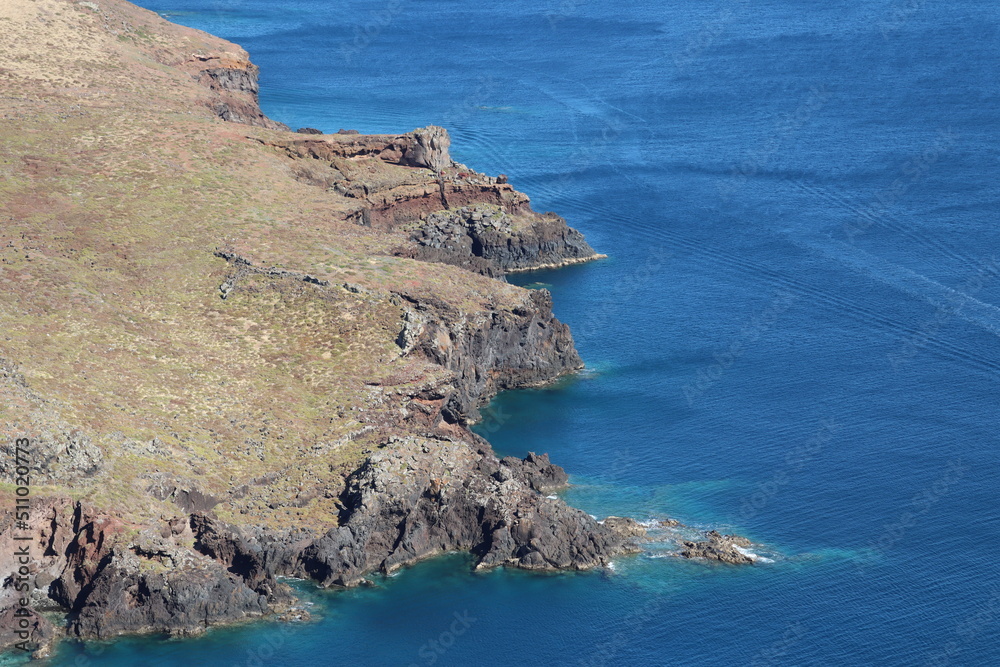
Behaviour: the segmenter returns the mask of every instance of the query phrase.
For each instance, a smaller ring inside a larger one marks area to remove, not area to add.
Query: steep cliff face
[[[231,526],[204,511],[222,500],[157,478],[148,486],[153,497],[175,502],[178,514],[139,524],[67,499],[49,499],[34,512],[35,552],[46,554],[36,565],[34,603],[41,609],[54,604],[67,611],[66,633],[83,639],[139,632],[199,633],[208,626],[285,611],[293,599],[276,577],[283,575],[313,578],[322,586],[354,586],[374,572],[386,572],[442,552],[460,550],[472,553],[480,567],[506,566],[541,570],[593,568],[637,549],[631,536],[598,524],[592,517],[544,495],[566,484],[567,475],[544,456],[498,460],[486,442],[463,427],[478,417],[478,407],[501,390],[547,382],[582,366],[568,328],[554,317],[548,291],[522,291],[512,305],[464,309],[438,298],[335,285],[289,270],[258,267],[238,254],[218,252],[234,268],[223,283],[221,296],[231,300],[244,293],[253,279],[307,286],[317,293],[344,294],[361,289],[363,297],[399,309],[402,325],[394,341],[402,357],[446,371],[433,386],[402,391],[405,419],[388,409],[373,422],[379,433],[377,449],[350,474],[338,495],[340,512],[326,532]],[[40,618],[32,639],[44,648],[58,633]],[[27,392],[23,379],[11,366],[8,378]]]
[[[74,636],[104,638],[126,633],[142,632],[199,633],[212,624],[231,622],[281,609],[290,598],[285,587],[259,573],[244,579],[211,554],[205,555],[194,547],[194,523],[184,514],[163,521],[159,527],[132,524],[112,515],[63,498],[35,498],[31,526],[18,532],[37,537],[28,543],[14,540],[8,523],[0,534],[0,568],[5,572],[16,572],[18,548],[33,554],[28,595],[32,612],[60,609],[67,612],[65,631]],[[58,634],[41,615],[29,642],[44,649]],[[26,594],[17,592],[9,580],[0,591],[1,605],[10,611],[18,609],[18,599]],[[7,636],[5,645],[21,641],[15,636]]]
[[[393,443],[391,449],[373,454],[350,478],[341,498],[345,508],[339,525],[304,549],[300,556],[301,570],[322,585],[356,586],[369,571],[390,572],[402,566],[433,555],[456,550],[472,552],[480,568],[506,565],[529,569],[584,569],[606,564],[611,557],[636,549],[619,535],[602,526],[586,514],[542,495],[531,487],[531,476],[560,477],[561,470],[531,470],[532,463],[498,461],[485,442],[475,446],[463,441],[409,437]]]
[[[213,624],[230,623],[270,613],[274,608],[266,595],[252,590],[239,577],[228,572],[218,563],[185,551],[186,560],[175,564],[172,559],[159,571],[143,571],[143,567],[158,567],[127,549],[116,547],[111,550],[70,613],[68,631],[76,636],[90,638],[107,638],[126,633],[163,632],[174,634],[198,634]],[[160,551],[151,554],[158,557]]]
[[[399,340],[405,352],[422,355],[455,374],[454,392],[448,396],[443,412],[444,418],[454,422],[473,422],[479,419],[478,407],[502,390],[540,385],[584,366],[575,348],[569,328],[553,316],[551,294],[545,290],[524,292],[520,303],[511,309],[465,313],[439,300],[401,295],[409,304]]]
[[[208,625],[286,611],[292,600],[279,575],[309,576],[324,585],[348,585],[443,551],[469,550],[480,566],[583,570],[635,549],[635,532],[606,526],[546,495],[566,482],[566,474],[542,455],[500,460],[469,428],[483,403],[500,391],[548,382],[582,367],[568,328],[553,316],[550,294],[519,289],[502,280],[505,272],[597,257],[580,235],[555,214],[539,215],[505,177],[480,174],[451,160],[447,130],[432,126],[394,135],[294,133],[261,113],[257,70],[240,47],[176,25],[124,1],[5,0],[0,9],[5,28],[0,44],[0,166],[5,184],[0,200],[0,309],[7,324],[0,348],[0,476],[14,478],[13,439],[30,438],[34,486],[30,522],[17,533],[30,536],[29,640],[42,645],[61,635],[104,638],[131,632],[197,633]],[[20,608],[12,515],[13,494],[0,487],[0,622]],[[40,611],[66,615],[53,626]],[[0,630],[0,647],[16,638]]]
[[[204,512],[163,519],[158,526],[131,525],[114,516],[60,499],[43,499],[34,527],[40,540],[30,548],[45,555],[33,565],[29,641],[44,656],[61,633],[37,612],[59,607],[67,612],[65,633],[82,638],[107,638],[127,633],[160,632],[183,635],[198,634],[209,626],[289,611],[295,599],[277,576],[309,577],[322,586],[356,586],[373,573],[388,573],[405,565],[448,551],[472,552],[479,568],[506,566],[536,570],[586,569],[607,564],[613,556],[637,551],[634,532],[599,524],[590,516],[543,495],[566,485],[566,474],[544,456],[497,459],[485,442],[468,433],[461,437],[393,437],[351,474],[341,494],[340,524],[321,534],[296,529],[272,530],[231,526]],[[1,566],[16,571],[16,550],[7,529]],[[11,585],[2,588],[5,615],[18,608]],[[26,641],[9,630],[0,635],[6,645]]]
[[[567,225],[565,220],[552,213],[541,215],[531,213],[511,216],[500,207],[480,204],[437,212],[425,216],[413,229],[412,238],[423,248],[443,253],[449,256],[482,258],[488,266],[496,266],[503,272],[515,272],[547,267],[554,267],[593,259],[600,257],[586,241],[581,233]]]
[[[190,62],[185,64],[186,69],[193,70],[192,75],[200,84],[212,91],[213,95],[208,102],[208,106],[223,120],[276,130],[291,131],[288,126],[270,119],[261,110],[259,104],[259,68],[247,59],[243,51],[234,55],[226,54],[198,55]]]
[[[17,537],[30,536],[33,540],[15,540],[15,517],[7,511],[0,515],[0,572],[3,578],[0,583],[0,648],[17,645],[32,647],[41,657],[50,652],[53,643],[62,633],[62,629],[54,627],[39,611],[53,608],[57,603],[50,599],[50,586],[66,569],[65,551],[72,538],[72,532],[68,527],[72,519],[72,504],[68,499],[36,499],[35,507],[27,526],[23,525]],[[21,556],[25,553],[31,555],[27,573],[21,574]],[[13,507],[15,502],[13,494],[1,494],[7,507]],[[28,614],[26,628],[20,628],[18,614]],[[22,601],[28,601],[28,606],[22,606]]]
[[[430,126],[402,135],[330,135],[271,140],[262,143],[295,160],[294,173],[303,182],[333,190],[358,203],[350,218],[360,225],[386,231],[404,231],[406,241],[396,250],[396,255],[460,266],[495,278],[507,272],[558,266],[602,257],[564,219],[553,213],[540,214],[532,210],[528,196],[512,187],[504,176],[491,177],[454,162],[449,155],[450,137],[444,128]]]

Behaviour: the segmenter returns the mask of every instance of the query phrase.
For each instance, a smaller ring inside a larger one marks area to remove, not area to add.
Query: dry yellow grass
[[[152,479],[177,479],[223,497],[233,488],[271,476],[275,479],[221,505],[219,512],[235,521],[249,515],[259,524],[265,507],[332,488],[369,445],[361,427],[377,415],[399,410],[397,395],[367,384],[398,373],[401,308],[389,301],[337,288],[344,282],[359,283],[384,294],[392,290],[437,296],[463,308],[514,302],[518,289],[453,268],[386,256],[399,239],[343,221],[355,204],[335,193],[294,180],[290,160],[256,141],[279,133],[220,121],[204,104],[211,93],[192,78],[203,58],[240,64],[247,56],[238,46],[173,24],[119,0],[93,0],[98,9],[65,0],[3,0],[0,13],[0,357],[17,363],[29,388],[0,383],[0,437],[37,436],[54,423],[79,430],[101,446],[107,463],[101,473],[59,490],[105,506],[124,507],[140,518],[166,509],[145,492]],[[330,282],[328,289],[294,279],[250,274],[223,300],[219,290],[234,268],[213,252],[227,247],[257,265],[302,272]],[[320,493],[301,508],[285,506],[270,512],[268,522],[318,524],[332,521],[336,507]],[[427,366],[406,372],[432,378],[443,370]]]

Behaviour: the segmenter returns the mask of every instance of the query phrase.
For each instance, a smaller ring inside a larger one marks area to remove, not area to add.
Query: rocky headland
[[[118,0],[9,0],[0,6],[0,314],[0,573],[0,644],[45,652],[58,637],[103,638],[138,632],[200,633],[209,626],[263,616],[301,617],[284,575],[345,588],[445,551],[468,551],[480,568],[504,566],[536,570],[585,570],[638,550],[646,530],[630,518],[599,521],[549,495],[567,483],[566,473],[543,455],[501,459],[470,428],[487,402],[502,390],[544,384],[583,367],[568,327],[553,316],[550,293],[520,289],[504,281],[505,273],[595,259],[599,255],[557,214],[537,213],[505,177],[480,174],[450,159],[448,132],[432,126],[393,136],[289,128],[266,117],[257,104],[257,69],[239,47]],[[20,480],[14,442],[29,438],[30,480]],[[685,556],[713,558],[730,546],[709,535],[710,548],[691,544]],[[14,512],[21,487],[29,487],[30,509],[23,519]]]

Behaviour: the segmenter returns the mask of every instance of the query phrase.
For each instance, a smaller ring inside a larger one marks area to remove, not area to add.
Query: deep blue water
[[[774,562],[741,569],[691,563],[650,553],[617,562],[614,572],[545,576],[513,572],[471,574],[462,557],[442,558],[405,571],[377,588],[315,596],[316,623],[222,629],[190,641],[126,640],[109,646],[65,644],[54,664],[69,665],[85,654],[101,665],[720,665],[1000,664],[1000,536],[997,396],[1000,371],[1000,158],[1000,6],[987,2],[736,0],[730,2],[549,0],[490,3],[425,0],[323,2],[319,0],[144,0],[148,8],[242,44],[262,68],[262,105],[268,114],[291,125],[395,133],[435,122],[451,129],[455,158],[487,173],[504,173],[543,210],[556,210],[610,258],[601,262],[516,277],[518,283],[551,289],[559,316],[571,325],[589,370],[554,387],[504,394],[481,427],[502,455],[545,450],[573,476],[566,500],[596,515],[673,516],[693,525],[738,531],[770,546]]]

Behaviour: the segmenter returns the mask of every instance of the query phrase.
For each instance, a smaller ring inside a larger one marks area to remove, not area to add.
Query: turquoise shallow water
[[[997,404],[1000,369],[1000,278],[997,274],[1000,63],[997,5],[961,0],[944,3],[767,0],[719,2],[561,0],[472,4],[437,0],[375,2],[146,0],[143,5],[244,45],[262,68],[262,103],[268,115],[293,125],[392,133],[435,122],[451,129],[455,158],[490,173],[504,173],[542,209],[563,213],[609,260],[514,278],[553,291],[557,314],[572,326],[588,370],[551,388],[503,394],[481,428],[502,455],[545,450],[573,476],[566,500],[596,515],[673,516],[693,525],[739,531],[769,545],[774,562],[742,570],[682,562],[656,550],[617,562],[613,571],[576,575],[472,574],[461,555],[427,562],[369,589],[337,594],[308,592],[317,621],[301,625],[254,624],[184,641],[141,639],[63,647],[53,664],[152,665],[718,665],[1000,664],[1000,601]]]

